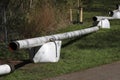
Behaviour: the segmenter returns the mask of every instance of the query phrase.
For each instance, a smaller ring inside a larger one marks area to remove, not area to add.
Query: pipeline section
[[[40,46],[47,42],[50,42],[52,40],[58,40],[67,39],[79,36],[79,37],[83,35],[98,31],[99,29],[99,27],[97,26],[93,27],[92,27],[80,30],[69,32],[64,33],[60,34],[53,35],[41,37],[34,38],[21,40],[11,42],[9,45],[9,48],[13,50],[15,50],[25,48],[30,48]]]

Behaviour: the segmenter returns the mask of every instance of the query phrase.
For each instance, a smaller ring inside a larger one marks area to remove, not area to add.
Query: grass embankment
[[[66,40],[64,40],[62,44],[61,55],[60,61],[57,63],[47,63],[31,64],[27,65],[24,67],[17,70],[13,73],[12,74],[0,77],[0,80],[40,80],[44,78],[52,77],[69,73],[73,72],[87,69],[93,67],[99,66],[104,64],[111,63],[115,61],[119,61],[120,59],[120,20],[114,20],[112,21],[111,22],[111,29],[101,29],[101,30],[97,32],[81,38],[77,38]],[[92,10],[88,12],[84,12],[84,18],[86,19],[83,25],[73,25],[66,28],[58,31],[57,33],[61,33],[69,31],[72,31],[88,27],[92,24],[91,19],[93,16],[99,15],[103,15],[102,12],[92,12]],[[2,48],[0,51],[0,58],[4,59],[9,58],[14,58],[14,56],[17,60],[19,58],[26,59],[27,53],[19,52],[15,52],[18,54],[12,54],[8,51],[6,51],[6,48],[2,47]]]
[[[101,30],[97,32],[81,38],[76,38],[68,40],[64,40],[62,46],[61,54],[61,58],[59,62],[57,63],[47,63],[31,64],[27,65],[24,67],[18,70],[17,70],[13,73],[9,75],[1,77],[0,80],[36,80],[42,80],[40,79],[51,77],[65,74],[69,73],[86,69],[93,67],[103,65],[101,64],[111,63],[115,61],[119,61],[120,59],[120,26],[119,26],[120,21],[114,20],[112,21],[111,22],[111,29],[101,29]],[[60,32],[64,32],[74,30],[78,30],[76,29],[88,27],[89,22],[88,24],[72,26],[68,27]]]

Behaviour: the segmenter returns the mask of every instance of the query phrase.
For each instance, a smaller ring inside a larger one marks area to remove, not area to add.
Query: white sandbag
[[[45,62],[58,62],[60,57],[61,43],[63,42],[59,41],[54,41],[56,42],[50,42],[46,43],[43,45],[42,46],[35,55],[33,59],[34,63]]]
[[[98,26],[100,26],[102,28],[110,28],[110,23],[108,19],[103,19],[99,21],[97,25]]]
[[[114,13],[112,17],[114,17],[116,19],[120,19],[120,11],[118,10],[114,10],[113,13]]]

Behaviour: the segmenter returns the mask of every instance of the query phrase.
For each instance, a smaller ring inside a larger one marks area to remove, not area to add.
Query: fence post
[[[81,6],[80,11],[80,17],[79,15],[80,19],[80,22],[82,25],[83,21],[83,8]]]
[[[74,22],[73,21],[72,9],[70,7],[70,22]]]

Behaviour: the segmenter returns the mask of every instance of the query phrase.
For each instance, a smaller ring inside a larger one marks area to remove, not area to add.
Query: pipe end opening
[[[93,18],[93,21],[97,21],[97,17],[95,15]]]
[[[12,43],[8,43],[10,44],[8,45],[10,50],[17,50],[18,48],[18,43],[14,42],[10,42]]]

